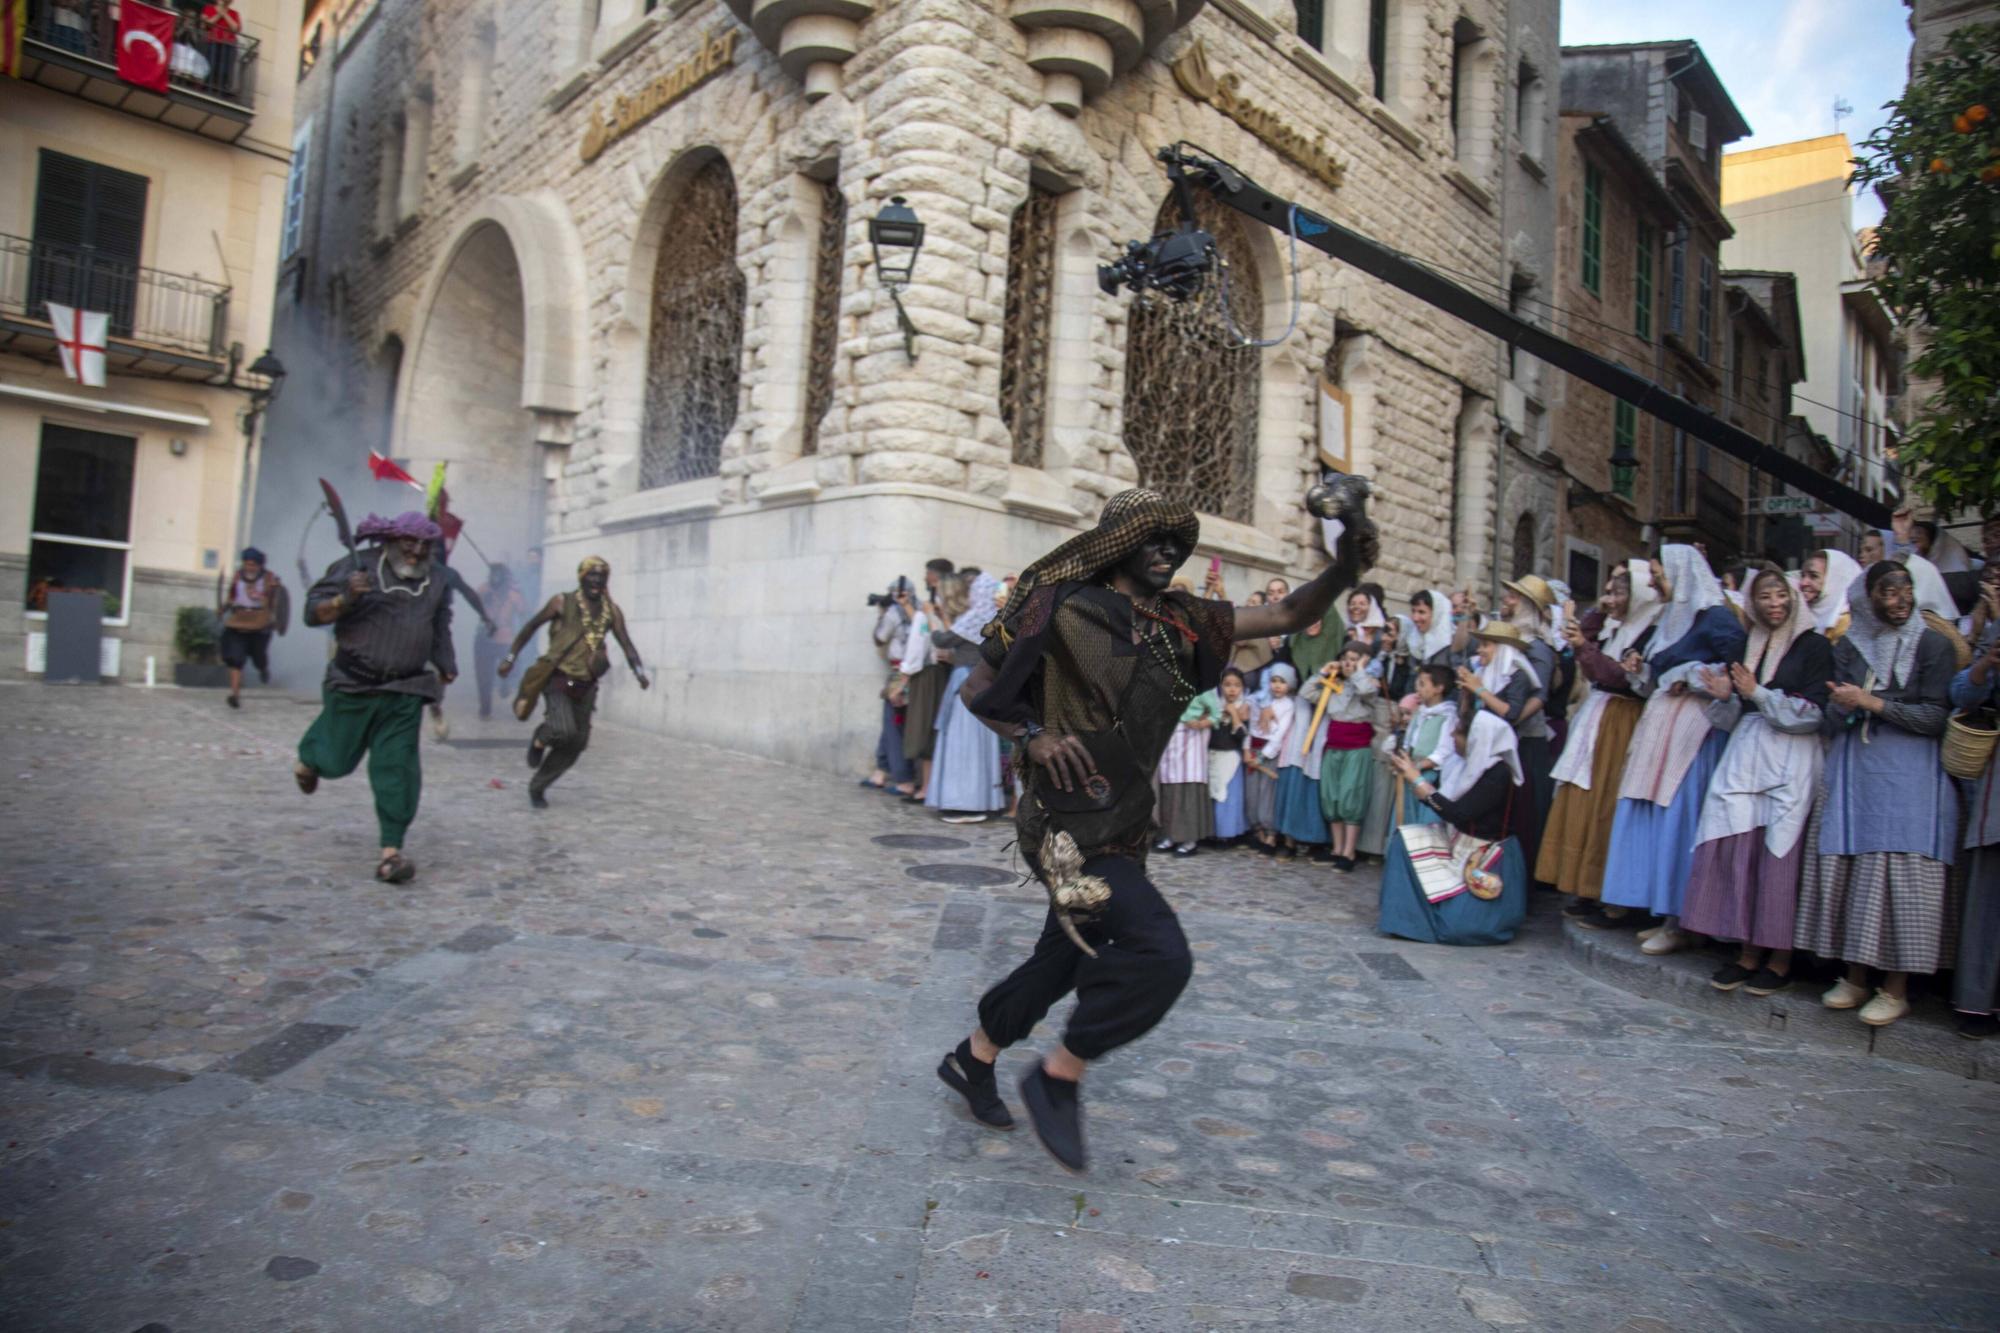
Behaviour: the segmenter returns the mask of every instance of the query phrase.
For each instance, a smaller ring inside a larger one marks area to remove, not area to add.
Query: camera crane
[[[1203,188],[1224,205],[1379,279],[1632,405],[1637,409],[1874,528],[1891,527],[1890,506],[1792,458],[1641,375],[1529,323],[1371,239],[1334,222],[1296,202],[1277,197],[1228,164],[1177,144],[1159,150],[1185,221],[1144,241],[1129,242],[1119,260],[1099,268],[1099,287],[1109,295],[1124,287],[1136,293],[1152,291],[1179,302],[1197,294],[1216,263],[1214,240],[1195,221],[1192,189]]]

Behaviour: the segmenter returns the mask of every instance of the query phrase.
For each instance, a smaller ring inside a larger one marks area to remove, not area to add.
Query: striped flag
[[[0,68],[10,77],[21,78],[22,47],[27,25],[27,0],[0,0]]]

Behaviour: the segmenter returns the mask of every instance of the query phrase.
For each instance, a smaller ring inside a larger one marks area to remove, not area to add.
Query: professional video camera
[[[1120,259],[1098,267],[1098,286],[1107,295],[1115,295],[1121,286],[1137,293],[1157,291],[1175,300],[1185,300],[1199,292],[1216,259],[1214,237],[1193,224],[1184,222],[1171,230],[1158,233],[1146,241],[1129,241]]]
[[[870,607],[887,607],[895,602],[896,595],[900,592],[911,592],[913,586],[906,577],[900,576],[892,580],[886,593],[871,593],[867,595],[866,604]]]

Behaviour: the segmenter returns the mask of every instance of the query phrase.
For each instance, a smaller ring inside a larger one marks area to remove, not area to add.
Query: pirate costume
[[[524,675],[513,709],[522,721],[531,716],[538,698],[544,705],[544,718],[533,734],[526,761],[536,771],[528,786],[532,805],[544,806],[547,789],[576,763],[588,746],[599,679],[610,670],[607,639],[615,635],[627,653],[629,666],[637,674],[644,669],[631,647],[622,613],[606,589],[595,599],[588,597],[580,589],[561,595],[545,653]],[[579,582],[596,571],[609,577],[609,564],[592,555],[580,561],[577,571]],[[505,662],[511,664],[515,653],[511,650]],[[533,622],[522,633],[532,633]]]

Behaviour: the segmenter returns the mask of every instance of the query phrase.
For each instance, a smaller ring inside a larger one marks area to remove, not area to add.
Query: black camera
[[[907,579],[899,577],[890,584],[886,593],[871,593],[867,595],[866,604],[870,607],[886,607],[894,604],[898,594],[911,592],[911,585]]]
[[[1157,291],[1175,300],[1185,300],[1197,293],[1215,262],[1215,242],[1209,233],[1186,222],[1169,231],[1157,233],[1147,241],[1128,241],[1123,255],[1112,263],[1098,266],[1098,283],[1103,294],[1115,295],[1122,286],[1136,293]]]

